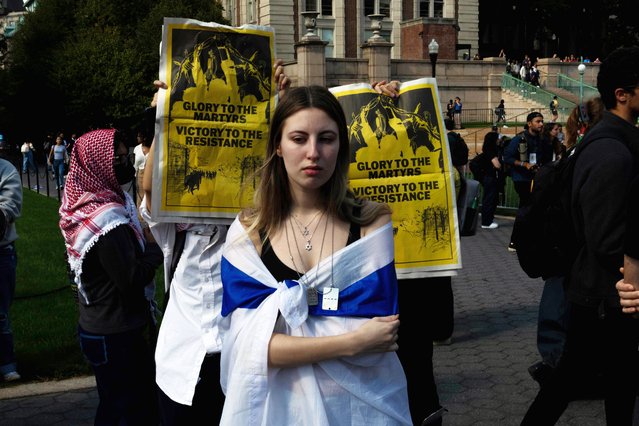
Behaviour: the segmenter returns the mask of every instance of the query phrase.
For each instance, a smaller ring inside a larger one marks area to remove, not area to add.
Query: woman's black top
[[[284,264],[275,253],[268,238],[264,239],[263,233],[261,231],[259,236],[264,240],[262,249],[261,258],[264,264],[278,282],[286,280],[296,280],[305,273],[295,271]],[[347,244],[348,245],[360,239],[361,235],[361,225],[351,222]],[[354,210],[354,214],[357,218],[361,212],[361,207],[357,206]]]

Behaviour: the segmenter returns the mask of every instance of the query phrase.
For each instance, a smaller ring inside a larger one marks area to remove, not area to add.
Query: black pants
[[[399,306],[400,312],[399,349],[397,353],[406,374],[407,382],[409,403],[413,424],[420,425],[423,419],[440,408],[440,404],[433,373],[433,340],[444,340],[452,335],[453,327],[453,297],[450,277],[437,277],[439,278],[409,279],[399,281]]]
[[[158,414],[156,394],[155,373],[153,354],[146,340],[144,328],[137,329],[116,334],[102,335],[88,332],[78,327],[79,339],[83,355],[90,364],[95,375],[97,388],[99,396],[99,402],[94,423],[97,426],[128,425],[154,426],[158,424]]]
[[[220,354],[219,353],[205,357],[201,367],[199,381],[196,386],[193,400],[191,406],[180,404],[172,400],[159,388],[159,400],[161,423],[164,426],[172,425],[176,426],[183,425],[195,425],[202,424],[219,425],[225,398],[220,386]]]
[[[568,404],[582,388],[590,384],[582,382],[584,377],[591,378],[584,371],[600,368],[604,375],[601,385],[605,403],[605,410],[607,425],[632,425],[633,414],[639,376],[637,366],[638,357],[637,346],[639,329],[635,320],[630,316],[622,313],[620,308],[609,308],[604,311],[605,318],[601,318],[599,309],[571,304],[570,311],[565,352],[555,373],[544,383],[527,412],[521,424],[539,426],[554,425],[561,416]]]

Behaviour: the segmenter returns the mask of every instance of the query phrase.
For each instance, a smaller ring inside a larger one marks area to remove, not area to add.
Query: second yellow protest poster
[[[389,203],[393,212],[393,219],[397,273],[400,278],[416,278],[440,272],[461,268],[453,170],[438,100],[437,87],[434,79],[427,78],[402,83],[399,97],[395,99],[375,92],[369,84],[354,84],[330,89],[344,108],[349,128],[351,165],[349,172],[351,187],[356,195],[375,201]]]

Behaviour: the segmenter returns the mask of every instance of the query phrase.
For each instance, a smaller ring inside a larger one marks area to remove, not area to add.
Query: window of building
[[[420,0],[419,5],[419,17],[432,17],[439,18],[443,17],[444,0]]]
[[[225,17],[230,21],[232,25],[236,25],[235,18],[235,12],[234,14],[235,8],[235,4],[234,0],[226,0],[226,5],[224,13]]]
[[[305,0],[305,11],[319,11],[322,16],[332,16],[332,0]]]
[[[365,16],[373,14],[382,14],[386,17],[390,17],[390,0],[365,0],[364,5],[364,12]]]
[[[247,22],[252,23],[256,22],[257,12],[257,0],[250,0],[248,1],[247,14]]]
[[[332,58],[334,55],[334,39],[333,41],[334,30],[331,28],[318,28],[318,36],[324,41],[329,43],[325,47],[325,57]]]

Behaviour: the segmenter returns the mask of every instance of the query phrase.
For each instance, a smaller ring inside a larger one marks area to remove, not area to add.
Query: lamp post
[[[577,66],[577,68],[580,76],[579,99],[580,105],[584,104],[583,103],[583,82],[584,74],[586,67],[583,63]]]
[[[434,37],[431,42],[428,45],[429,54],[432,67],[432,77],[435,78],[436,74],[436,64],[438,55],[439,45],[435,40]]]

